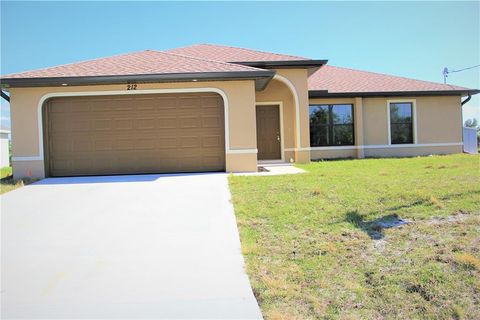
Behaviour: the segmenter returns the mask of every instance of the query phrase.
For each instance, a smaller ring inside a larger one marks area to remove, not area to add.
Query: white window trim
[[[391,100],[387,100],[386,109],[387,107],[387,124],[388,142],[388,146],[393,145],[391,142],[391,133],[390,112],[390,104],[393,103],[410,103],[412,104],[413,126],[413,144],[396,144],[394,145],[405,146],[409,146],[416,145],[418,144],[417,135],[417,126],[416,99],[395,99]]]
[[[355,145],[355,131],[356,127],[355,110],[355,103],[350,102],[348,103],[325,103],[313,104],[309,104],[308,109],[309,107],[309,118],[310,116],[310,107],[312,106],[325,105],[331,106],[340,105],[351,105],[352,107],[353,123],[352,121],[353,128],[354,145],[332,146],[316,146],[314,147],[310,146],[310,150],[342,150],[357,149],[362,146]],[[311,140],[310,143],[311,145]]]
[[[285,152],[284,143],[284,136],[283,115],[283,102],[281,101],[270,101],[268,102],[256,102],[256,106],[266,106],[264,105],[271,106],[278,106],[279,110],[280,131],[281,153],[281,161],[285,161],[284,150]]]
[[[224,103],[225,143],[225,154],[237,154],[244,153],[257,154],[257,148],[245,149],[230,149],[229,113],[229,105],[227,96],[224,91],[218,88],[205,87],[203,88],[190,88],[168,89],[156,89],[134,90],[121,90],[99,91],[60,92],[54,92],[43,95],[40,99],[37,106],[37,117],[38,139],[38,156],[27,156],[13,157],[11,161],[44,161],[44,145],[43,122],[43,108],[44,102],[48,99],[56,97],[67,97],[90,96],[115,95],[134,95],[147,94],[188,93],[211,92],[219,94],[222,98]]]

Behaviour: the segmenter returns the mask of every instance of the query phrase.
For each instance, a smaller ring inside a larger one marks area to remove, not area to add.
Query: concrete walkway
[[[261,313],[254,297],[244,268],[237,228],[229,193],[226,174],[189,174],[185,175],[151,175],[47,179],[1,196],[1,219],[2,318],[122,319],[261,319]]]
[[[292,164],[288,163],[267,163],[265,164],[258,164],[258,172],[248,172],[236,173],[233,175],[244,176],[262,176],[283,175],[287,175],[305,173],[308,171],[296,167]]]

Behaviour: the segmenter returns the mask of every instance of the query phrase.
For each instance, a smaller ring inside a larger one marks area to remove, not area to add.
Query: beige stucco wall
[[[298,95],[299,100],[300,126],[300,145],[295,146],[298,148],[308,148],[310,144],[309,129],[309,116],[308,107],[309,103],[308,92],[308,73],[307,69],[280,69],[276,70],[278,74],[288,79],[292,83],[296,90]]]
[[[436,97],[417,97],[367,98],[363,99],[363,115],[364,119],[365,145],[384,144],[388,144],[387,102],[390,100],[399,101],[403,100],[407,101],[414,100],[416,108],[416,121],[417,137],[416,144],[422,144],[443,143],[462,142],[462,120],[461,99],[457,96],[438,96]]]
[[[365,145],[380,144],[388,144],[387,101],[390,100],[415,100],[416,104],[417,140],[417,144],[445,143],[450,142],[462,142],[462,114],[460,97],[456,96],[436,97],[406,97],[400,99],[396,97],[388,98],[367,98],[363,99]]]
[[[210,88],[217,88],[224,92],[228,100],[228,124],[230,134],[229,138],[230,150],[237,152],[226,155],[226,172],[245,171],[255,171],[257,163],[255,150],[256,150],[255,92],[253,79],[242,81],[181,82],[175,83],[138,84],[136,94],[141,94],[141,90],[158,89]],[[39,157],[38,116],[38,103],[45,94],[65,92],[110,91],[126,91],[126,85],[101,85],[97,86],[40,87],[36,88],[10,88],[13,157]],[[14,161],[12,163],[15,178],[29,177],[43,178],[45,174],[43,160]]]
[[[318,150],[312,149],[311,152],[311,160],[328,159],[349,158],[356,158],[356,151],[353,147],[352,149],[329,150]]]
[[[361,102],[362,106],[361,123],[356,122],[355,126],[361,130],[363,143],[357,141],[357,146],[366,146],[362,149],[366,157],[416,156],[421,155],[457,153],[462,152],[462,146],[457,144],[462,143],[462,119],[461,98],[457,96],[442,96],[420,97],[406,97],[344,98],[330,99],[310,99],[310,104],[340,104],[344,103],[355,104]],[[401,147],[397,145],[390,147],[388,139],[388,124],[387,105],[389,100],[402,101],[415,101],[416,135],[416,145]],[[349,150],[319,150],[319,148],[312,148],[312,159],[354,157],[358,156],[358,148]]]
[[[295,148],[295,108],[292,94],[288,87],[283,83],[277,80],[272,80],[264,90],[256,92],[256,103],[269,103],[282,102],[283,108],[283,140],[284,148]]]
[[[461,142],[463,137],[463,132],[462,109],[460,97],[446,97],[440,98],[428,97],[416,98],[418,106],[421,106],[417,108],[417,117],[419,121],[417,124],[418,134],[417,132],[418,143],[433,143],[456,142]]]
[[[423,156],[435,154],[447,154],[460,153],[464,150],[462,146],[430,146],[428,147],[412,147],[390,148],[368,148],[364,150],[366,157],[402,157]]]
[[[310,162],[309,137],[308,91],[307,86],[308,75],[307,69],[276,69],[277,75],[285,79],[273,79],[263,91],[256,92],[256,102],[276,102],[281,101],[283,105],[283,128],[284,134],[282,138],[284,146],[284,160],[288,162],[291,159],[298,163],[306,163]],[[295,91],[298,97],[299,109],[299,120],[300,126],[298,131],[297,124],[297,113],[294,96],[290,87],[285,81],[289,82]],[[301,137],[299,145],[297,137]]]
[[[388,135],[387,112],[387,99],[383,98],[363,98],[363,109],[364,145],[388,145]]]

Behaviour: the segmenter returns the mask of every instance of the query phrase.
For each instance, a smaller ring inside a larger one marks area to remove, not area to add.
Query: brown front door
[[[46,131],[49,176],[69,176],[177,172],[225,171],[224,107],[222,98],[218,94],[202,93],[190,94],[158,94],[56,98],[46,102]]]
[[[281,147],[280,124],[280,119],[279,106],[273,105],[271,106],[257,106],[256,109],[257,138],[258,160],[276,160],[281,159]]]

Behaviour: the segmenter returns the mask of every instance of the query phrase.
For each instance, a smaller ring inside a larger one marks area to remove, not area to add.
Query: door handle
[[[280,136],[281,135],[277,134],[277,141],[281,142],[280,141]]]

